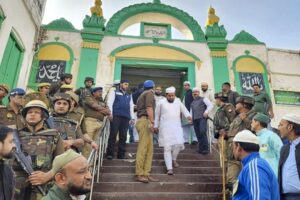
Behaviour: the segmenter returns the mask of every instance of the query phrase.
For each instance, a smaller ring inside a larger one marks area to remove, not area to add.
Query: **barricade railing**
[[[96,181],[97,184],[100,180],[100,171],[103,163],[104,155],[106,152],[110,130],[110,121],[108,117],[105,117],[104,122],[103,120],[103,125],[99,132],[98,137],[96,141],[98,148],[97,150],[93,149],[88,158],[88,163],[89,161],[90,166],[92,166],[91,170],[92,178],[91,191],[89,196],[89,200],[91,200],[93,195],[93,189],[95,181]]]

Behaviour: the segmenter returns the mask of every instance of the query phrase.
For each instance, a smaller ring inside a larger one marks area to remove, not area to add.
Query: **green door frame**
[[[243,55],[238,57],[234,60],[232,69],[233,69],[235,81],[236,81],[236,88],[238,93],[242,94],[241,91],[242,91],[240,81],[239,73],[241,73],[236,70],[236,65],[239,60],[245,58],[249,58],[253,59],[257,61],[263,66],[264,72],[262,73],[266,90],[265,92],[269,94],[270,96],[270,88],[268,78],[267,70],[266,66],[261,60],[256,57],[249,55]]]
[[[116,58],[115,62],[114,75],[114,80],[119,80],[121,79],[122,69],[122,65],[127,65],[135,67],[136,66],[141,66],[141,68],[149,68],[147,67],[154,68],[175,69],[180,69],[187,70],[187,80],[191,83],[191,87],[193,87],[196,85],[195,80],[195,69],[196,63],[194,62],[185,62],[171,61],[151,60],[136,60],[132,59]]]

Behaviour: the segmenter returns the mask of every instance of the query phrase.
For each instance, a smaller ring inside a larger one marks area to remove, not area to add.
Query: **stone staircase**
[[[134,171],[135,173],[135,157],[137,146],[137,144],[127,144],[127,159],[121,160],[117,159],[111,160],[104,160],[103,166],[101,170],[101,174],[100,183],[94,183],[93,199],[98,200],[151,200],[155,199],[160,200],[222,200],[222,175],[218,156],[216,152],[208,155],[203,155],[196,153],[196,145],[186,145],[185,150],[181,151],[177,161],[181,167],[174,169],[174,176],[166,175],[166,171],[163,158],[163,149],[155,146],[154,151],[152,170],[151,175],[160,180],[160,182],[142,183],[135,181]]]

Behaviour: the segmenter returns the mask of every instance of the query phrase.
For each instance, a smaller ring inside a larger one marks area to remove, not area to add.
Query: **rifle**
[[[21,149],[21,146],[19,138],[16,132],[14,132],[14,141],[16,146],[16,150],[14,152],[14,156],[19,164],[20,164],[24,171],[30,176],[34,170],[33,170],[30,156],[25,156]],[[42,196],[46,196],[46,193],[41,186],[36,186],[36,187],[38,190],[42,195]]]

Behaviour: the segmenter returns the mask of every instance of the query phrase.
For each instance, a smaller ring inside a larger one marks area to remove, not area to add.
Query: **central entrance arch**
[[[191,82],[192,86],[195,86],[195,68],[196,62],[200,62],[199,58],[187,51],[173,46],[162,44],[143,43],[139,44],[133,44],[120,47],[114,50],[110,55],[116,58],[114,69],[114,80],[125,78],[131,81],[131,86],[137,87],[138,84],[148,79],[155,80],[156,84],[162,86],[163,88],[173,86],[177,88],[177,95],[182,96],[183,92],[182,88],[183,82],[187,80]]]

